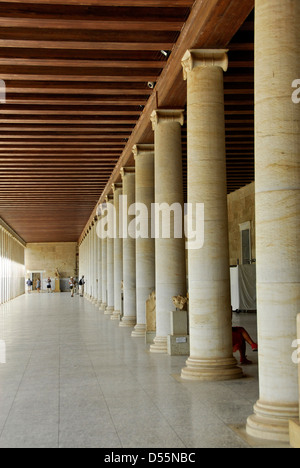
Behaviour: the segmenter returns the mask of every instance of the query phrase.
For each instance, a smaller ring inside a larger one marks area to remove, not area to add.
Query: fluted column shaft
[[[98,250],[97,248],[98,254],[97,264],[98,276],[98,306],[101,307],[102,301],[102,242],[100,237],[99,236],[98,229],[97,232],[97,236]],[[99,215],[98,220],[98,226],[101,221],[101,217]]]
[[[247,420],[247,432],[251,435],[259,438],[289,441],[287,420],[298,418],[298,396],[297,367],[291,358],[291,344],[296,338],[296,316],[300,309],[300,270],[299,266],[300,250],[299,234],[300,226],[300,106],[292,101],[292,84],[295,79],[299,79],[300,19],[300,2],[296,0],[256,0],[255,35],[255,175],[257,292],[259,362],[259,381],[260,397],[254,408],[254,414]]]
[[[184,115],[182,110],[157,110],[152,115],[155,145],[155,203],[161,206],[162,216],[166,215],[171,221],[170,237],[164,239],[162,229],[166,227],[164,221],[162,221],[161,229],[155,241],[156,292],[156,336],[150,350],[154,353],[167,353],[167,337],[171,332],[171,322],[170,313],[174,308],[172,297],[186,294],[185,242],[184,237],[178,239],[174,234],[174,216],[169,209],[176,203],[179,210],[183,210],[184,201],[183,188],[181,127],[184,122]]]
[[[187,362],[187,366],[182,371],[182,378],[193,380],[224,380],[240,377],[242,373],[233,357],[232,346],[232,332],[230,298],[230,282],[228,228],[226,173],[225,132],[223,70],[227,69],[227,58],[226,51],[194,50],[186,53],[183,59],[184,73],[187,83],[187,121],[188,143],[188,201],[193,209],[193,225],[196,226],[197,203],[203,203],[205,212],[204,223],[204,245],[188,250],[189,274],[190,344],[190,357]]]
[[[113,236],[108,236],[107,241],[107,306],[105,310],[105,315],[112,315],[114,310],[114,240]],[[106,198],[107,203],[114,204],[113,196],[111,195]],[[114,219],[109,219],[109,223],[114,223]]]
[[[121,312],[121,285],[123,278],[123,240],[120,236],[119,216],[120,210],[120,197],[123,192],[121,184],[114,184],[113,188],[114,194],[114,205],[116,216],[115,222],[116,224],[114,243],[114,311],[111,317],[112,320],[119,320]]]
[[[102,303],[100,309],[105,312],[107,305],[107,238],[103,237],[101,241],[102,259]]]
[[[123,240],[123,270],[124,304],[123,316],[119,326],[123,327],[134,327],[136,324],[136,248],[136,240],[132,236],[128,235],[128,229],[130,224],[134,219],[134,215],[129,215],[128,212],[129,208],[135,203],[135,175],[134,168],[125,168],[122,170],[123,188],[123,196],[127,198],[127,202],[123,208],[124,208],[123,216],[126,216],[127,222],[127,234]]]
[[[155,240],[151,235],[151,206],[154,201],[154,145],[136,145],[133,149],[136,165],[136,187],[137,221],[140,226],[145,224],[148,228],[147,232],[140,232],[136,240],[136,289],[137,311],[137,323],[132,334],[133,337],[145,337],[146,329],[146,302],[149,296],[155,290]]]

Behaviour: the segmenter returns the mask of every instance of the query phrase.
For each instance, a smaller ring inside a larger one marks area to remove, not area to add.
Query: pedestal
[[[60,280],[61,279],[57,278],[55,280],[55,293],[60,293],[61,291],[60,284]]]

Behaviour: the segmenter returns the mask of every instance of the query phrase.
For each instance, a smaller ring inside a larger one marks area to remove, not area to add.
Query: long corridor
[[[257,355],[247,348],[248,357],[254,364],[243,369],[247,377],[240,380],[224,382],[186,382],[180,380],[180,372],[187,358],[150,354],[142,339],[130,337],[131,329],[121,328],[87,301],[78,297],[72,298],[67,294],[33,294],[20,297],[0,308],[0,338],[2,345],[2,352],[0,368],[0,448],[98,448],[178,448],[227,447],[240,448],[252,446],[251,440],[243,435],[243,428],[258,396]],[[234,315],[234,323],[245,326],[256,339],[256,314],[251,314]]]

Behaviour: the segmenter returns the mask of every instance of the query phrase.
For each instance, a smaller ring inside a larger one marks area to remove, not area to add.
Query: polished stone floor
[[[245,437],[243,428],[258,396],[257,355],[249,347],[247,353],[253,364],[244,368],[246,377],[240,380],[224,382],[185,382],[180,380],[180,371],[187,357],[174,357],[150,354],[142,339],[130,337],[131,329],[122,328],[98,311],[91,303],[80,297],[71,298],[68,294],[31,294],[16,299],[0,308],[0,341],[6,348],[6,354],[2,356],[0,368],[0,448],[71,448],[75,447],[132,448],[246,448],[265,445]],[[245,326],[256,340],[256,313],[233,315],[234,324]]]

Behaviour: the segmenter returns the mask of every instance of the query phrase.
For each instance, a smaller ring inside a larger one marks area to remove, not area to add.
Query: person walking
[[[52,282],[50,277],[48,277],[47,284],[47,289],[48,293],[51,293],[52,292],[52,288],[51,284]]]
[[[69,281],[69,284],[71,292],[71,297],[74,297],[75,286],[75,282],[73,277],[71,277]]]
[[[28,292],[29,294],[32,290],[32,286],[33,284],[30,278],[29,277],[27,281]]]
[[[82,277],[79,281],[79,293],[82,298],[84,295],[84,290],[85,280],[83,275]]]

